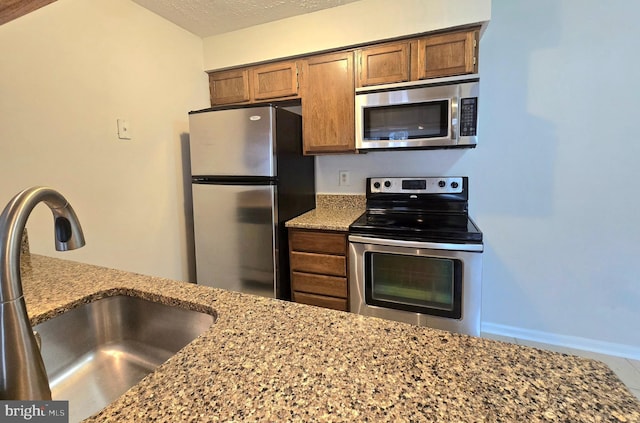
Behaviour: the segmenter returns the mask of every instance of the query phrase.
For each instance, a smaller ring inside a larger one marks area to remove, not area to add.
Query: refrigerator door
[[[193,197],[194,225],[197,283],[199,284],[274,298],[276,274],[274,212],[275,185],[223,185],[194,183],[192,187]]]
[[[191,175],[262,176],[275,176],[274,153],[274,126],[275,115],[273,106],[256,107],[209,111],[193,112],[189,114],[191,165]]]

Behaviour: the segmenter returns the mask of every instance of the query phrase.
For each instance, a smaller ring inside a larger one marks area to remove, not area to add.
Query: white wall
[[[356,156],[318,157],[318,192],[362,192],[364,177],[382,175],[470,175],[470,210],[485,235],[483,306],[483,330],[640,358],[640,225],[638,218],[640,199],[634,184],[640,179],[640,144],[636,139],[638,122],[640,83],[638,72],[640,60],[634,52],[640,32],[636,17],[640,15],[640,3],[631,0],[614,2],[574,0],[492,0],[491,21],[480,43],[481,86],[479,144],[475,150],[374,153]],[[352,187],[338,187],[338,170],[352,170]]]
[[[183,172],[183,148],[181,134],[188,132],[187,111],[208,106],[207,78],[202,69],[202,40],[128,0],[63,0],[0,27],[0,200],[4,206],[17,191],[32,185],[50,185],[64,194],[75,208],[83,226],[87,242],[86,248],[62,254],[54,252],[51,216],[45,205],[35,208],[28,225],[33,252],[171,278],[187,279],[189,275]],[[120,141],[116,134],[116,118],[128,118],[133,136],[132,141]]]
[[[356,2],[308,14],[293,17],[207,38],[204,39],[204,68],[210,70],[298,55],[368,42],[462,25],[488,21],[490,17],[491,0],[363,0]]]

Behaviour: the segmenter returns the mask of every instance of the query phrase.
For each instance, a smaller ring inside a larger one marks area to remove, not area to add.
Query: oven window
[[[461,318],[461,301],[462,263],[458,260],[419,256],[370,252],[365,254],[365,294],[367,303],[372,305],[446,317],[455,318]]]
[[[364,140],[404,140],[443,137],[448,136],[448,118],[449,100],[386,106],[363,108]]]

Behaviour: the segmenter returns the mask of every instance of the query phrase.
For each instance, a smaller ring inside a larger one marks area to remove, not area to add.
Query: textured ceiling
[[[334,7],[353,2],[359,0],[133,0],[133,1],[179,26],[201,37],[205,37],[232,31],[272,21]]]

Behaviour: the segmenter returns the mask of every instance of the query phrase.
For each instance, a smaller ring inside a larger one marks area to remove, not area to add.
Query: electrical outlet
[[[350,184],[350,171],[342,170],[340,171],[339,172],[339,185],[342,186],[349,186]]]

